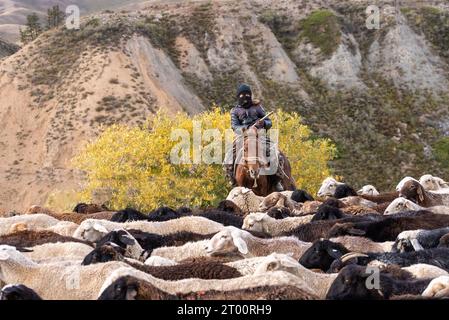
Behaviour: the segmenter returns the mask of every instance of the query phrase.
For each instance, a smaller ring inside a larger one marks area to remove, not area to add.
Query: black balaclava
[[[249,108],[252,104],[252,92],[250,86],[246,84],[241,84],[238,89],[237,94],[238,101],[239,105],[245,108]]]

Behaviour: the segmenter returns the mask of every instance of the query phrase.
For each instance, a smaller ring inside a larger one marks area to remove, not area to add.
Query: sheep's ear
[[[119,240],[125,244],[128,245],[133,245],[135,244],[135,240],[131,237],[128,235],[120,235]]]
[[[265,215],[256,215],[255,218],[255,220],[259,222],[263,220],[264,216]]]
[[[28,248],[22,247],[17,247],[16,249],[20,252],[26,252],[24,253],[34,252],[34,250]]]
[[[236,246],[239,252],[243,254],[247,254],[248,252],[247,244],[245,242],[238,234],[233,234],[232,236],[234,245]]]
[[[361,236],[365,235],[366,232],[363,230],[358,229],[354,228],[350,228],[348,231],[349,233],[353,235],[357,235]]]
[[[100,224],[96,223],[93,225],[93,229],[103,233],[108,233],[108,230],[103,226]]]
[[[0,252],[0,261],[5,261],[9,259],[9,255],[5,252]]]
[[[420,201],[423,202],[424,200],[423,190],[422,187],[418,187],[417,191],[418,195]]]

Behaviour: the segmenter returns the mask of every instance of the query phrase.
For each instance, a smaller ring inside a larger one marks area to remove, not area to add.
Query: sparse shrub
[[[106,129],[97,140],[89,144],[85,148],[74,160],[75,166],[87,173],[87,184],[80,194],[82,198],[89,199],[95,190],[108,187],[112,190],[110,202],[112,208],[121,208],[130,206],[146,211],[162,205],[178,207],[183,205],[190,206],[203,206],[214,205],[225,198],[230,187],[224,176],[221,164],[187,164],[177,165],[170,163],[170,154],[173,148],[180,141],[171,141],[170,136],[173,129],[184,129],[191,133],[193,126],[192,120],[201,121],[203,129],[217,128],[224,136],[224,130],[229,128],[230,117],[229,113],[223,113],[218,108],[191,118],[182,112],[172,117],[160,111],[142,127],[130,127],[122,125],[114,125]],[[330,174],[327,162],[332,159],[335,149],[328,139],[311,139],[311,130],[302,124],[299,115],[278,111],[273,118],[275,127],[280,127],[280,146],[290,159],[294,178],[300,188],[305,188],[312,193],[316,192],[323,178]]]
[[[330,10],[318,10],[313,12],[306,18],[300,21],[300,26],[301,30],[300,37],[306,39],[311,42],[314,46],[319,48],[324,55],[329,56],[335,51],[340,43],[341,34],[339,22],[336,16]]]
[[[448,168],[449,168],[449,137],[443,137],[438,140],[434,145],[434,153],[437,160],[438,161],[444,166]]]

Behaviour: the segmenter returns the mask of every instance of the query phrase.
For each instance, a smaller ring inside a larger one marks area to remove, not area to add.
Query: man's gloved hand
[[[265,126],[265,121],[260,119],[259,120],[258,119],[254,125],[257,129],[263,129]]]

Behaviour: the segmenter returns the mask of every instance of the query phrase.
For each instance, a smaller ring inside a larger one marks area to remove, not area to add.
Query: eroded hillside
[[[337,145],[340,155],[332,164],[336,174],[343,176],[349,182],[374,183],[381,189],[386,189],[405,175],[414,175],[424,172],[445,176],[449,174],[448,143],[445,137],[449,134],[448,86],[449,54],[448,50],[449,18],[446,1],[436,1],[433,7],[405,7],[395,16],[389,0],[381,3],[381,29],[369,30],[365,27],[367,1],[279,1],[274,4],[268,1],[253,1],[225,1],[182,3],[147,3],[130,6],[128,10],[85,17],[80,31],[50,30],[17,53],[1,62],[0,73],[1,177],[0,207],[20,209],[31,204],[42,204],[53,190],[76,190],[82,181],[82,174],[71,169],[70,160],[84,142],[97,136],[103,126],[115,123],[139,124],[160,108],[194,114],[217,104],[227,110],[232,106],[237,82],[246,81],[253,85],[256,95],[262,98],[267,109],[279,108],[298,111],[318,136],[330,137]],[[296,155],[288,155],[294,162]]]

